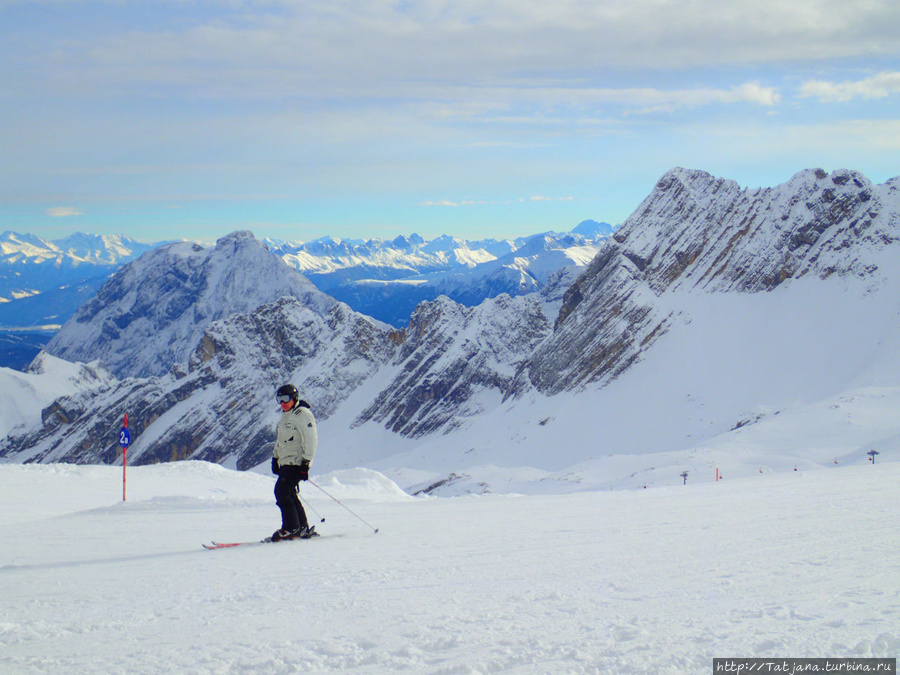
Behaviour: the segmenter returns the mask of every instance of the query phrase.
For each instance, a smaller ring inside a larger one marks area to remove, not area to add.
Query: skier
[[[306,514],[298,496],[299,482],[308,480],[310,466],[317,450],[317,431],[316,422],[308,403],[299,399],[299,393],[296,387],[290,384],[285,384],[277,390],[276,397],[284,413],[278,423],[272,461],[272,472],[278,476],[274,491],[276,502],[281,511],[282,525],[271,537],[272,541],[318,536],[314,527],[309,526]]]

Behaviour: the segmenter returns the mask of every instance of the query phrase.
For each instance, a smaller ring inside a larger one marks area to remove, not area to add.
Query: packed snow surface
[[[216,674],[319,673],[709,673],[715,656],[896,657],[900,652],[900,529],[896,515],[900,462],[767,473],[740,479],[643,489],[552,495],[486,495],[451,498],[409,497],[380,473],[356,468],[312,478],[369,525],[308,483],[301,490],[322,538],[214,551],[202,550],[204,540],[256,540],[279,526],[270,477],[194,461],[128,469],[128,502],[122,502],[122,467],[0,464],[0,671],[13,675],[45,673]]]

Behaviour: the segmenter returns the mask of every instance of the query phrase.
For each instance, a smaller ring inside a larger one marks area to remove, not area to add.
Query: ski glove
[[[278,475],[280,474],[280,469],[279,464],[277,458],[273,457],[272,459],[271,466],[271,470],[273,474]]]
[[[309,478],[309,472],[310,464],[308,460],[303,460],[299,468],[298,476],[301,481],[307,481]]]

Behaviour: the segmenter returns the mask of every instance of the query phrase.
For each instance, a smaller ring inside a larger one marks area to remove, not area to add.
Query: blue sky
[[[0,228],[55,238],[77,231],[126,234],[146,242],[181,237],[211,240],[240,228],[262,237],[307,241],[321,236],[388,237],[416,232],[429,239],[446,232],[470,238],[509,237],[547,230],[568,230],[586,218],[619,223],[634,210],[664,172],[675,166],[703,169],[747,187],[776,186],[806,167],[857,169],[878,183],[900,173],[900,4],[894,0],[555,0],[392,0],[116,0],[0,1]]]

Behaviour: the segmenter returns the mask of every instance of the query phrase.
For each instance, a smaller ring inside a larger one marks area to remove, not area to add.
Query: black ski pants
[[[276,502],[281,511],[283,529],[292,533],[301,527],[308,527],[308,522],[306,514],[298,495],[300,476],[300,467],[291,465],[280,466],[274,490]]]

